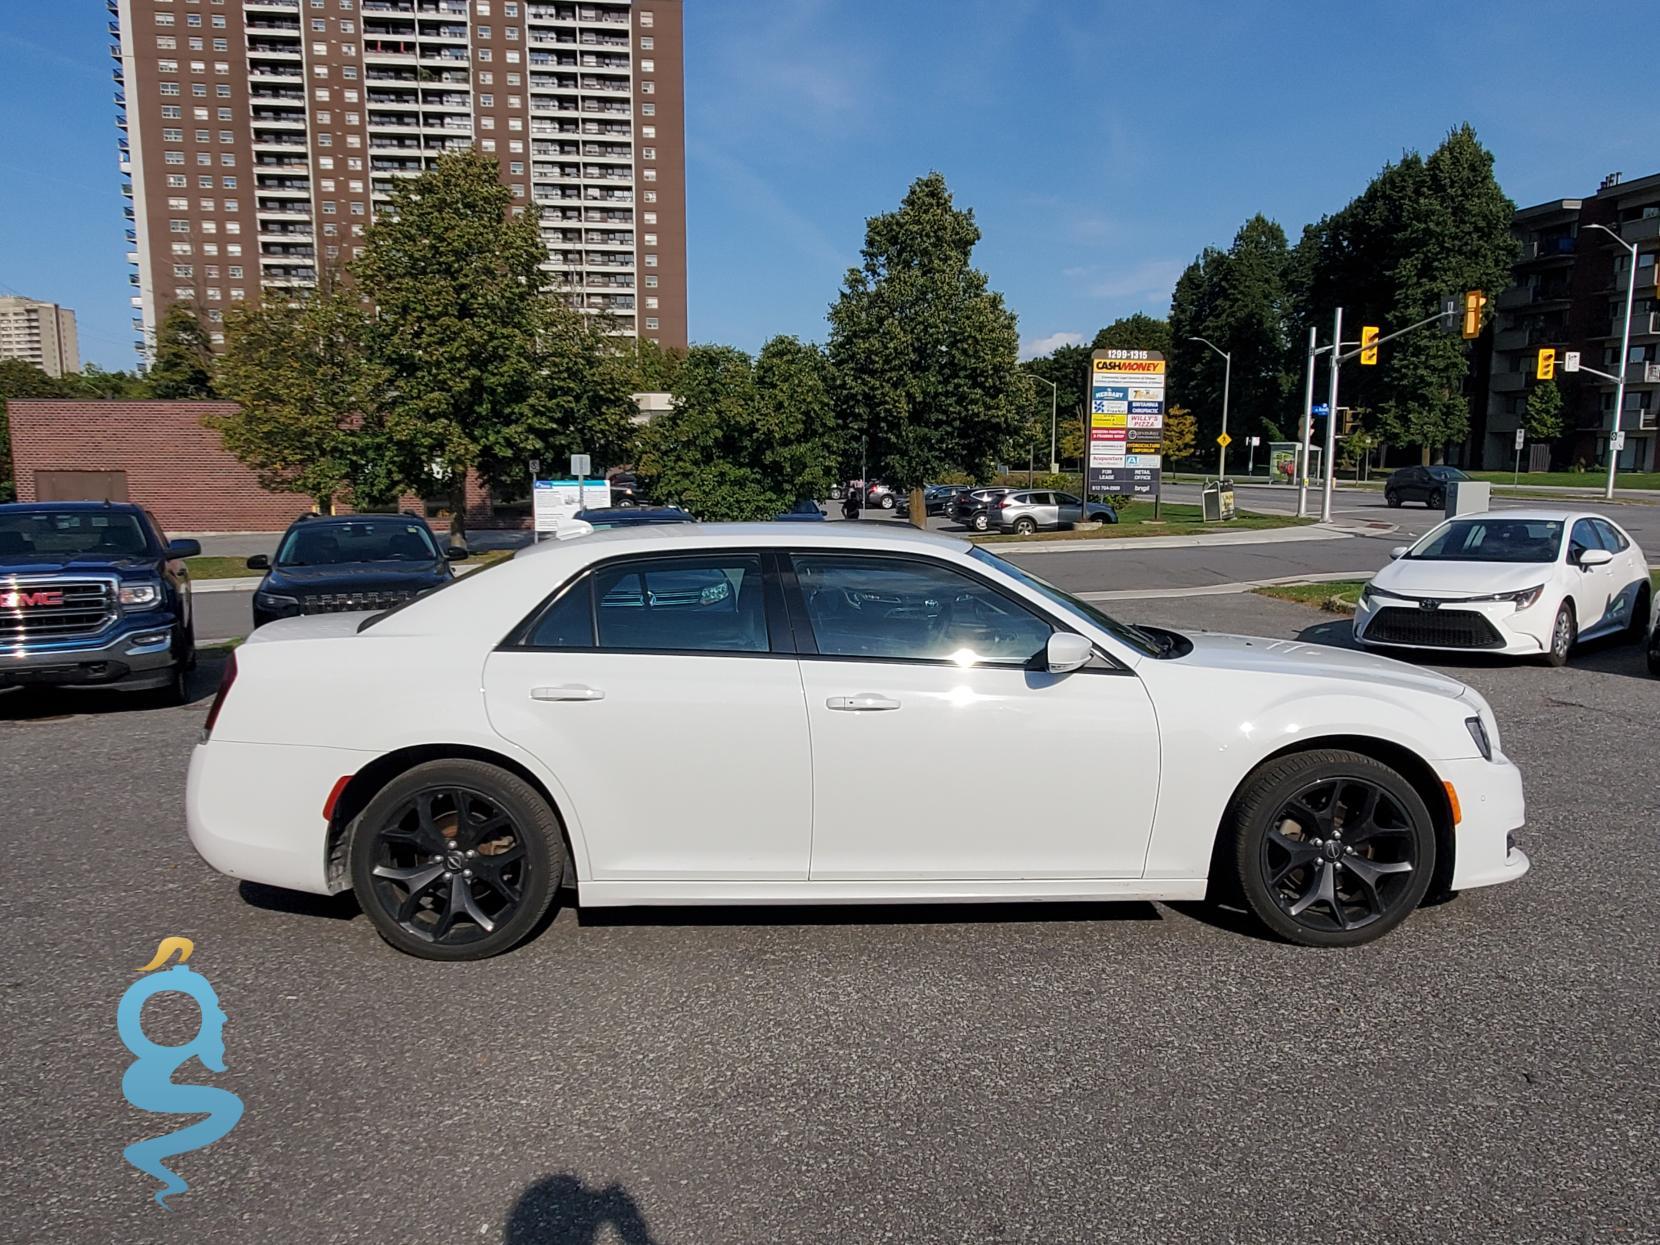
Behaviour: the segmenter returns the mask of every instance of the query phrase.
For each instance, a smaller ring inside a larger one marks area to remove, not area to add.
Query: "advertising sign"
[[[1087,489],[1091,494],[1114,494],[1157,498],[1161,487],[1166,363],[1160,352],[1116,349],[1093,351],[1090,364],[1089,387],[1090,402]]]
[[[533,506],[534,530],[539,533],[558,531],[561,521],[568,520],[583,508],[604,508],[610,505],[610,488],[605,481],[582,481],[573,480],[535,480],[533,487]]]

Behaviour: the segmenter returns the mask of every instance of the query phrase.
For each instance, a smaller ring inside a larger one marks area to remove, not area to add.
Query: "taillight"
[[[1010,501],[1007,497],[998,499],[996,504],[999,509],[1009,507]]]
[[[204,741],[208,739],[234,682],[237,674],[237,664],[234,651],[228,654],[221,681],[204,723],[201,737]]]

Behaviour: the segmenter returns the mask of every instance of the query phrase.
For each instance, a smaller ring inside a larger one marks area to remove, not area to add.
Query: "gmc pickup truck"
[[[152,514],[136,504],[95,502],[0,504],[0,690],[29,684],[158,691],[182,703],[195,656],[188,573],[183,560],[201,552],[196,540],[166,540]]]

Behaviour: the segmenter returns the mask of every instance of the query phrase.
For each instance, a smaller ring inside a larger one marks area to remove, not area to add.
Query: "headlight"
[[[1465,720],[1466,727],[1484,759],[1491,761],[1493,756],[1492,745],[1487,730],[1479,715],[1470,717]]]
[[[1468,599],[1475,602],[1488,602],[1509,601],[1514,602],[1516,610],[1520,611],[1537,603],[1545,586],[1541,584],[1530,588],[1514,592],[1498,593]]]
[[[162,596],[160,584],[155,582],[140,582],[122,585],[119,590],[119,602],[124,607],[139,609],[152,608],[160,603]]]
[[[260,608],[272,611],[280,611],[299,608],[299,598],[279,594],[264,592],[256,592],[254,600]]]
[[[1371,600],[1383,598],[1396,600],[1409,599],[1397,594],[1377,588],[1371,581],[1363,587],[1361,595],[1362,600]]]

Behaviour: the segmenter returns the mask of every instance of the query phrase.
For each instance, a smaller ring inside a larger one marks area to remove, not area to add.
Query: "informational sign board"
[[[610,488],[605,481],[582,481],[574,480],[535,480],[533,487],[533,507],[534,529],[537,533],[556,532],[563,521],[568,521],[581,509],[607,508],[610,503]]]
[[[1166,362],[1160,352],[1116,349],[1094,351],[1091,356],[1089,382],[1087,489],[1091,494],[1157,497],[1161,488],[1165,405]]]

